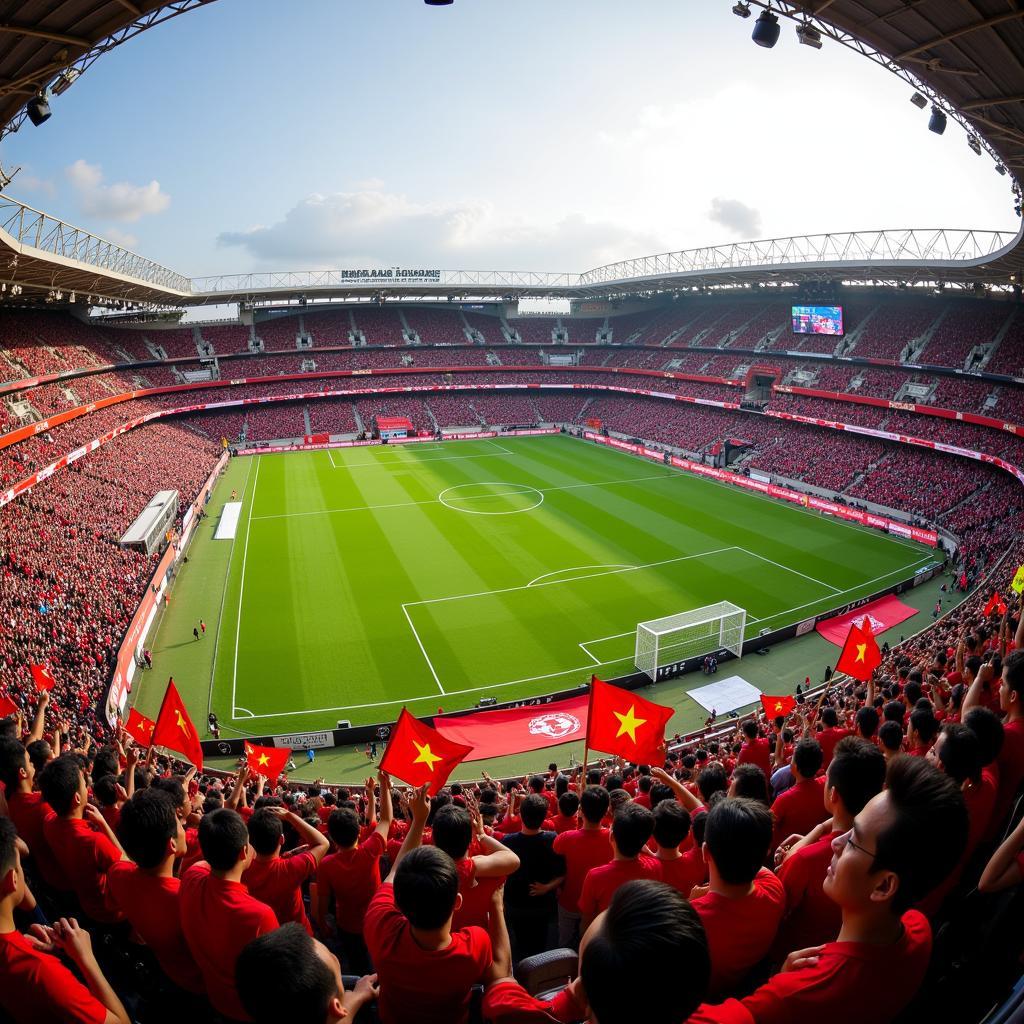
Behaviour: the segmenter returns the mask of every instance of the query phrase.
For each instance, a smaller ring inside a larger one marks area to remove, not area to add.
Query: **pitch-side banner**
[[[465,760],[473,761],[535,750],[584,739],[586,735],[589,700],[589,695],[585,693],[578,696],[532,706],[488,711],[448,718],[440,717],[433,719],[434,728],[446,739],[473,746],[472,754]]]

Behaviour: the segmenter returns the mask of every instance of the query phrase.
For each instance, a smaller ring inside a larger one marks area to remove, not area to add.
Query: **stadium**
[[[93,67],[222,9],[214,1],[31,0],[0,24],[0,727],[0,947],[0,1020],[325,1020],[458,1021],[622,1021],[644,1006],[657,1021],[1005,1021],[1024,1014],[1020,916],[1024,867],[1024,243],[1019,176],[1024,160],[1024,15],[1014,4],[877,1],[715,3],[751,47],[840,52],[897,81],[931,134],[972,153],[971,172],[1015,212],[1013,229],[899,227],[735,240],[557,271],[445,270],[408,233],[380,231],[391,252],[323,257],[323,268],[188,275],[138,253],[124,232],[102,235],[14,197],[20,183],[51,196],[29,164],[27,133],[73,131],[60,116]],[[130,199],[164,210],[161,188],[106,185],[80,160],[66,176],[93,222]],[[465,0],[426,0],[417,17],[460,16]],[[280,226],[235,233],[251,254]],[[457,874],[460,902],[424,912]],[[650,978],[649,1008],[624,979],[641,969]],[[240,883],[242,907],[201,887]],[[158,904],[177,930],[153,927]],[[657,721],[656,746],[636,741]]]

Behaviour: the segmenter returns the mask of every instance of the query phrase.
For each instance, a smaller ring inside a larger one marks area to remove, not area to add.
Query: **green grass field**
[[[631,671],[636,622],[726,599],[747,609],[749,636],[845,603],[904,577],[934,558],[927,549],[562,435],[280,454],[234,459],[218,487],[153,644],[162,678],[172,673],[199,721],[212,705],[224,728],[255,735],[332,727],[340,717],[357,723],[393,721],[403,703],[417,714],[471,707],[485,694],[511,701],[588,681],[592,672],[611,678]],[[231,489],[237,488],[243,505],[235,540],[211,539]],[[155,712],[163,688],[147,683],[135,697],[143,711]],[[208,627],[200,642],[191,633],[201,617]]]

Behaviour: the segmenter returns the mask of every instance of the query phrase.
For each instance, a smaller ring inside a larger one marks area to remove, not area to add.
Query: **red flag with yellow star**
[[[634,693],[606,683],[595,676],[592,680],[587,739],[588,748],[605,753],[620,756],[634,763],[661,765],[665,759],[664,736],[665,726],[674,714],[674,709],[656,704],[638,696]]]
[[[796,699],[792,696],[775,696],[762,694],[760,699],[766,715],[770,720],[780,716],[784,717],[791,713],[796,707]]]
[[[430,783],[429,794],[437,795],[454,769],[475,748],[445,738],[435,729],[419,721],[403,708],[380,763],[380,769],[413,786],[421,786],[425,783]]]
[[[841,654],[836,666],[836,672],[841,672],[861,681],[868,682],[874,669],[881,664],[882,657],[869,622],[865,616],[860,626],[855,621],[851,626]]]
[[[151,739],[152,745],[161,746],[181,754],[198,769],[202,769],[203,761],[202,749],[198,734],[179,695],[173,680],[169,680],[167,688]]]
[[[149,747],[152,742],[152,736],[155,729],[156,723],[133,708],[130,709],[128,718],[125,724],[125,730],[139,747]]]
[[[51,690],[55,684],[55,679],[51,671],[47,666],[31,663],[29,667],[32,678],[37,691]]]
[[[290,748],[281,748],[260,746],[252,744],[246,741],[244,745],[248,768],[252,773],[264,776],[271,783],[275,782],[285,769],[292,752]]]

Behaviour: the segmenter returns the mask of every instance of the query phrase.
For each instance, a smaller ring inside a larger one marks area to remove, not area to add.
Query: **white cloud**
[[[24,191],[40,193],[50,198],[54,197],[56,193],[56,186],[52,180],[37,176],[27,171],[23,171],[15,177],[14,191]]]
[[[162,191],[159,182],[154,180],[144,185],[135,185],[125,182],[104,184],[102,170],[99,166],[80,159],[65,169],[65,174],[76,193],[83,213],[123,223],[132,223],[147,215],[159,213],[166,209],[170,203],[170,197]]]
[[[490,203],[479,201],[431,204],[415,202],[405,196],[370,190],[309,196],[292,207],[277,224],[221,233],[218,244],[243,247],[264,266],[313,269],[346,266],[428,265],[452,269],[532,269],[546,271],[576,271],[629,256],[659,251],[664,245],[656,235],[611,222],[590,220],[576,213],[546,224],[526,219],[499,221]]]
[[[708,216],[711,221],[721,225],[743,240],[751,240],[761,237],[762,222],[760,211],[738,200],[734,199],[716,197],[712,199]]]
[[[138,238],[133,234],[111,227],[104,232],[105,237],[110,241],[125,248],[131,249],[138,245]]]

